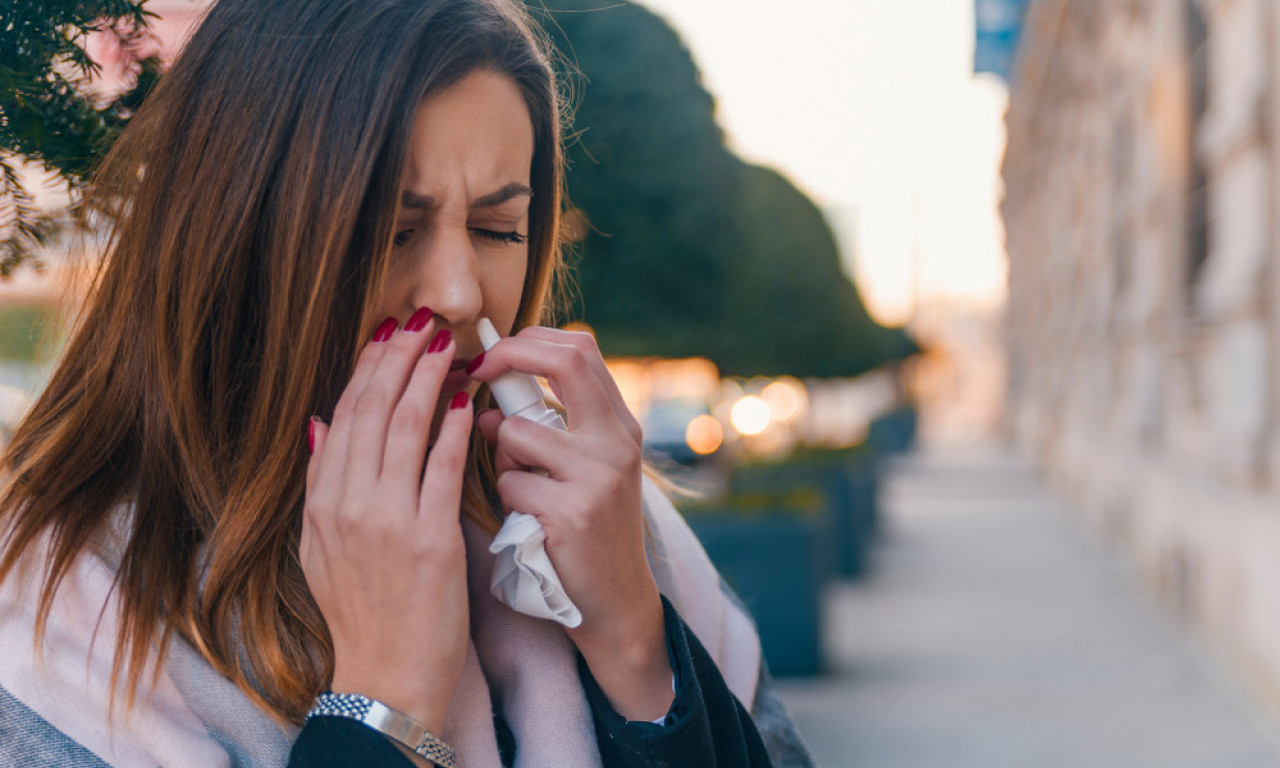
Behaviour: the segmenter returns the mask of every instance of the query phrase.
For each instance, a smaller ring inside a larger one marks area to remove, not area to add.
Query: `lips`
[[[441,394],[446,396],[465,389],[472,380],[466,372],[466,368],[473,358],[465,357],[455,358],[451,365],[441,387]]]

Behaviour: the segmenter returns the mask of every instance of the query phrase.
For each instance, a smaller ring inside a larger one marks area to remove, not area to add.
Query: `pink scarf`
[[[182,643],[176,644],[166,668],[132,711],[125,711],[121,694],[114,721],[108,719],[108,685],[117,628],[117,602],[111,591],[113,572],[101,559],[88,554],[79,558],[55,598],[42,664],[32,654],[36,591],[29,571],[0,585],[0,685],[69,738],[118,768],[161,766],[220,767],[285,765],[293,735],[275,727],[268,717]],[[516,768],[594,768],[601,766],[589,710],[578,676],[575,648],[559,625],[518,614],[493,599],[487,590],[491,563],[487,532],[465,523],[472,618],[472,641],[442,736],[454,747],[463,768],[500,768],[490,691],[494,691],[518,745]],[[719,576],[694,536],[659,488],[645,481],[645,512],[654,545],[649,558],[658,585],[712,656],[734,694],[750,709],[760,669],[760,646],[750,619],[722,594]]]

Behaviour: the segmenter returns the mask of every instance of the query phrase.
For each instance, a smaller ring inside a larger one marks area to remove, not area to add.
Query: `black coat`
[[[664,616],[669,655],[676,681],[675,699],[663,725],[625,721],[613,709],[580,655],[578,661],[580,678],[592,713],[596,738],[604,768],[770,768],[772,764],[750,714],[733,695],[707,652],[664,596]],[[412,762],[386,737],[356,721],[339,717],[316,717],[309,720],[295,741],[288,768],[415,768]],[[519,747],[509,737],[510,732],[498,716],[496,730],[505,765],[510,766]]]

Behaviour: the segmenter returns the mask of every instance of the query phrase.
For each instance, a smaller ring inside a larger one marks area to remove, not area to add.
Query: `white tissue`
[[[571,629],[580,626],[582,619],[581,613],[568,597],[545,550],[545,533],[535,517],[516,511],[512,511],[488,548],[495,558],[490,587],[491,594],[498,600],[514,610],[533,617],[553,620]]]
[[[514,610],[533,617],[554,620],[569,628],[578,628],[582,620],[580,612],[567,595],[545,550],[545,534],[537,518],[512,510],[488,549],[495,555],[490,591],[495,598]],[[536,376],[510,370],[489,383],[490,389],[504,416],[526,418],[541,424],[562,430],[567,429],[559,414],[546,406]],[[475,327],[486,352],[500,342],[500,336],[488,318],[479,318]]]

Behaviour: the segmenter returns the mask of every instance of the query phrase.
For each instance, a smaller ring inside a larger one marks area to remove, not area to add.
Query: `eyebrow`
[[[483,208],[497,206],[513,198],[520,196],[532,197],[535,192],[527,185],[516,182],[511,182],[495,192],[484,195],[472,203],[470,207],[477,208]],[[434,209],[437,204],[433,197],[406,190],[402,194],[401,203],[402,207],[416,209]]]

